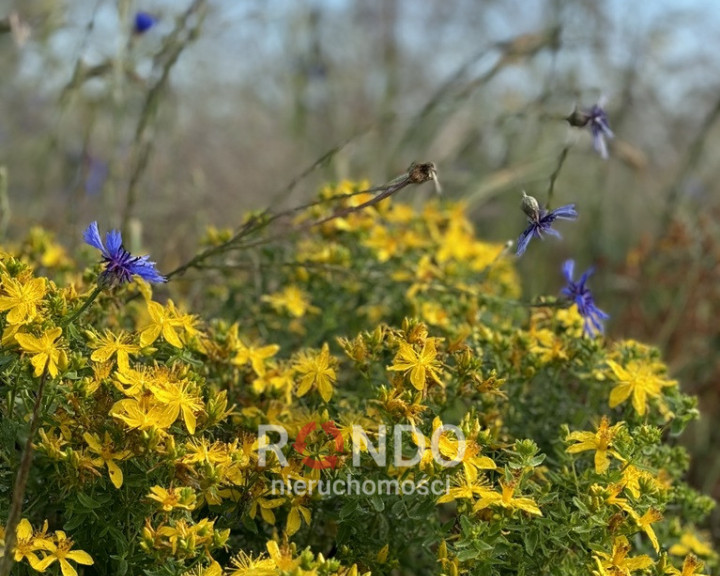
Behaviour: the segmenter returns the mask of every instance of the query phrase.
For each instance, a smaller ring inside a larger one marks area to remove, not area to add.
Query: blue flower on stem
[[[590,126],[593,142],[593,146],[603,159],[608,159],[608,153],[606,139],[610,139],[614,138],[614,134],[609,125],[608,117],[606,112],[602,106],[602,101],[589,109],[581,110],[576,110],[566,119],[571,126],[580,127]]]
[[[532,199],[532,197],[525,197],[523,208],[528,216],[529,225],[520,236],[518,240],[516,255],[521,256],[525,252],[530,241],[534,237],[543,238],[542,234],[545,233],[561,238],[561,234],[552,228],[552,224],[556,219],[572,220],[576,219],[578,215],[573,204],[569,204],[550,211],[537,207],[537,202],[535,201],[536,210],[529,209],[525,210],[527,203],[526,198]]]
[[[149,256],[134,257],[123,248],[121,232],[114,230],[107,232],[104,245],[99,234],[97,222],[92,222],[85,231],[83,237],[86,243],[101,251],[105,267],[101,275],[101,281],[109,285],[126,283],[132,280],[133,275],[137,275],[149,282],[154,283],[166,282],[166,278],[159,273],[154,262],[149,261]]]
[[[568,284],[561,292],[565,296],[570,300],[577,305],[578,311],[584,320],[584,333],[591,337],[595,336],[595,333],[604,333],[604,328],[602,322],[610,317],[596,306],[592,295],[590,291],[586,286],[587,279],[593,272],[593,268],[589,269],[583,274],[578,282],[573,282],[574,268],[574,260],[570,259],[563,264],[563,274]]]
[[[609,126],[607,114],[599,104],[595,104],[587,113],[589,117],[589,124],[592,135],[594,148],[604,160],[608,158],[607,144],[605,138],[611,139],[615,136]]]
[[[134,32],[139,35],[143,34],[149,30],[157,24],[157,18],[146,12],[140,11],[135,14],[134,21]]]

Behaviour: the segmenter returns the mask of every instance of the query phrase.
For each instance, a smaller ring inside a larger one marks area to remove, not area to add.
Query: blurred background
[[[89,221],[97,219],[102,228],[122,227],[129,248],[150,250],[161,270],[171,270],[190,258],[209,225],[236,227],[247,210],[293,205],[312,196],[322,182],[350,177],[382,183],[402,173],[412,161],[435,161],[446,197],[465,200],[480,237],[500,242],[517,238],[526,221],[519,208],[522,189],[546,203],[552,186],[552,207],[575,201],[581,216],[577,223],[559,223],[565,241],[534,242],[519,264],[527,297],[557,293],[563,283],[559,267],[566,257],[576,258],[578,268],[596,267],[590,284],[599,306],[611,314],[610,338],[631,337],[657,344],[685,389],[698,395],[704,417],[684,438],[695,459],[690,473],[694,485],[720,498],[720,238],[717,152],[720,148],[720,7],[715,0],[656,0],[647,3],[618,0],[383,0],[0,0],[0,240],[20,239],[39,223],[72,249]],[[586,108],[602,101],[615,134],[606,162],[593,149],[590,130],[570,127],[565,118],[576,108]],[[420,205],[433,193],[431,187],[403,191],[398,198]],[[720,536],[720,514],[712,531]]]

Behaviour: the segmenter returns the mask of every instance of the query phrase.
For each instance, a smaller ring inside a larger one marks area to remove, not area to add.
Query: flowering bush
[[[570,264],[558,277],[558,295],[524,302],[508,246],[478,240],[460,204],[429,202],[418,211],[392,197],[377,202],[365,183],[342,183],[322,189],[319,200],[284,224],[296,234],[273,235],[267,215],[251,215],[242,230],[253,229],[251,237],[214,230],[206,238],[207,248],[191,267],[204,271],[200,282],[169,274],[170,282],[154,290],[148,283],[165,280],[146,257],[131,257],[113,232],[103,244],[95,225],[85,235],[105,259],[99,267],[82,272],[52,239],[36,229],[27,243],[5,249],[0,267],[2,324],[0,419],[0,515],[13,530],[1,533],[16,573],[192,575],[527,574],[549,571],[565,575],[694,574],[717,565],[717,557],[698,527],[713,504],[682,482],[689,458],[674,439],[696,415],[695,402],[670,379],[656,350],[632,340],[610,342],[597,335],[602,318],[585,285],[587,274],[574,283]],[[362,487],[352,493],[312,490],[324,479]],[[269,453],[264,429],[286,431],[289,442]],[[378,465],[381,444],[396,457],[392,464]],[[401,490],[379,490],[395,479]],[[191,311],[174,301],[198,302]]]

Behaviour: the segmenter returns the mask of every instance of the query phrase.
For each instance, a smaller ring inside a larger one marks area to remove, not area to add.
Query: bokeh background
[[[151,249],[162,270],[171,270],[190,258],[209,225],[235,227],[249,210],[292,205],[312,196],[323,181],[366,178],[378,185],[402,173],[412,161],[435,161],[446,196],[467,201],[479,235],[497,242],[515,238],[525,225],[519,199],[523,188],[544,203],[554,182],[553,206],[575,201],[582,218],[576,223],[558,225],[566,239],[534,244],[519,264],[528,298],[561,288],[560,263],[572,255],[580,268],[596,266],[591,282],[599,306],[611,314],[609,338],[631,337],[657,344],[685,389],[698,395],[703,418],[684,438],[693,455],[692,483],[720,498],[720,208],[718,151],[720,147],[720,5],[714,0],[422,0],[17,0],[0,2],[0,168],[0,240],[22,239],[35,224],[53,231],[70,249],[80,244],[80,231],[95,218],[103,227],[122,227],[130,250]],[[588,131],[570,127],[564,119],[577,107],[587,107],[604,100],[615,135],[607,162],[594,153]],[[134,16],[141,9],[156,18],[156,25],[141,34],[133,30]],[[401,192],[420,206],[434,191],[430,187]],[[720,535],[720,514],[711,526],[716,540]]]

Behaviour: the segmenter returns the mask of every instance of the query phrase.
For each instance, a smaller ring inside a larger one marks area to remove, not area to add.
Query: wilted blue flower
[[[532,199],[532,197],[524,196],[523,203],[523,208],[528,217],[529,225],[519,237],[516,254],[520,256],[525,252],[530,241],[534,237],[542,239],[542,233],[546,233],[561,238],[561,234],[552,228],[552,224],[556,219],[573,220],[578,217],[574,204],[566,205],[550,211],[540,208],[536,211],[524,209],[528,203],[527,199]]]
[[[106,245],[103,245],[98,229],[97,222],[92,222],[83,235],[85,242],[101,251],[105,267],[101,275],[101,280],[109,284],[123,283],[130,282],[134,274],[151,283],[161,283],[166,281],[165,277],[161,275],[155,267],[155,263],[148,260],[149,256],[134,257],[123,248],[121,234],[118,230],[113,230],[106,233]]]
[[[136,34],[142,34],[146,32],[157,24],[157,18],[146,12],[140,11],[135,14],[134,21],[134,30]]]
[[[602,102],[593,106],[589,109],[581,110],[574,110],[572,114],[567,118],[569,124],[576,127],[584,127],[589,125],[592,135],[594,148],[604,160],[608,158],[606,138],[611,139],[615,136],[610,128],[606,111],[602,108]]]
[[[562,294],[575,303],[580,314],[584,320],[584,331],[588,336],[593,337],[596,332],[603,333],[604,329],[602,322],[610,317],[596,306],[592,295],[590,291],[586,286],[587,279],[593,272],[593,268],[589,269],[583,274],[578,282],[573,282],[574,268],[574,260],[570,259],[563,264],[563,273],[568,283],[566,287],[562,289]]]

